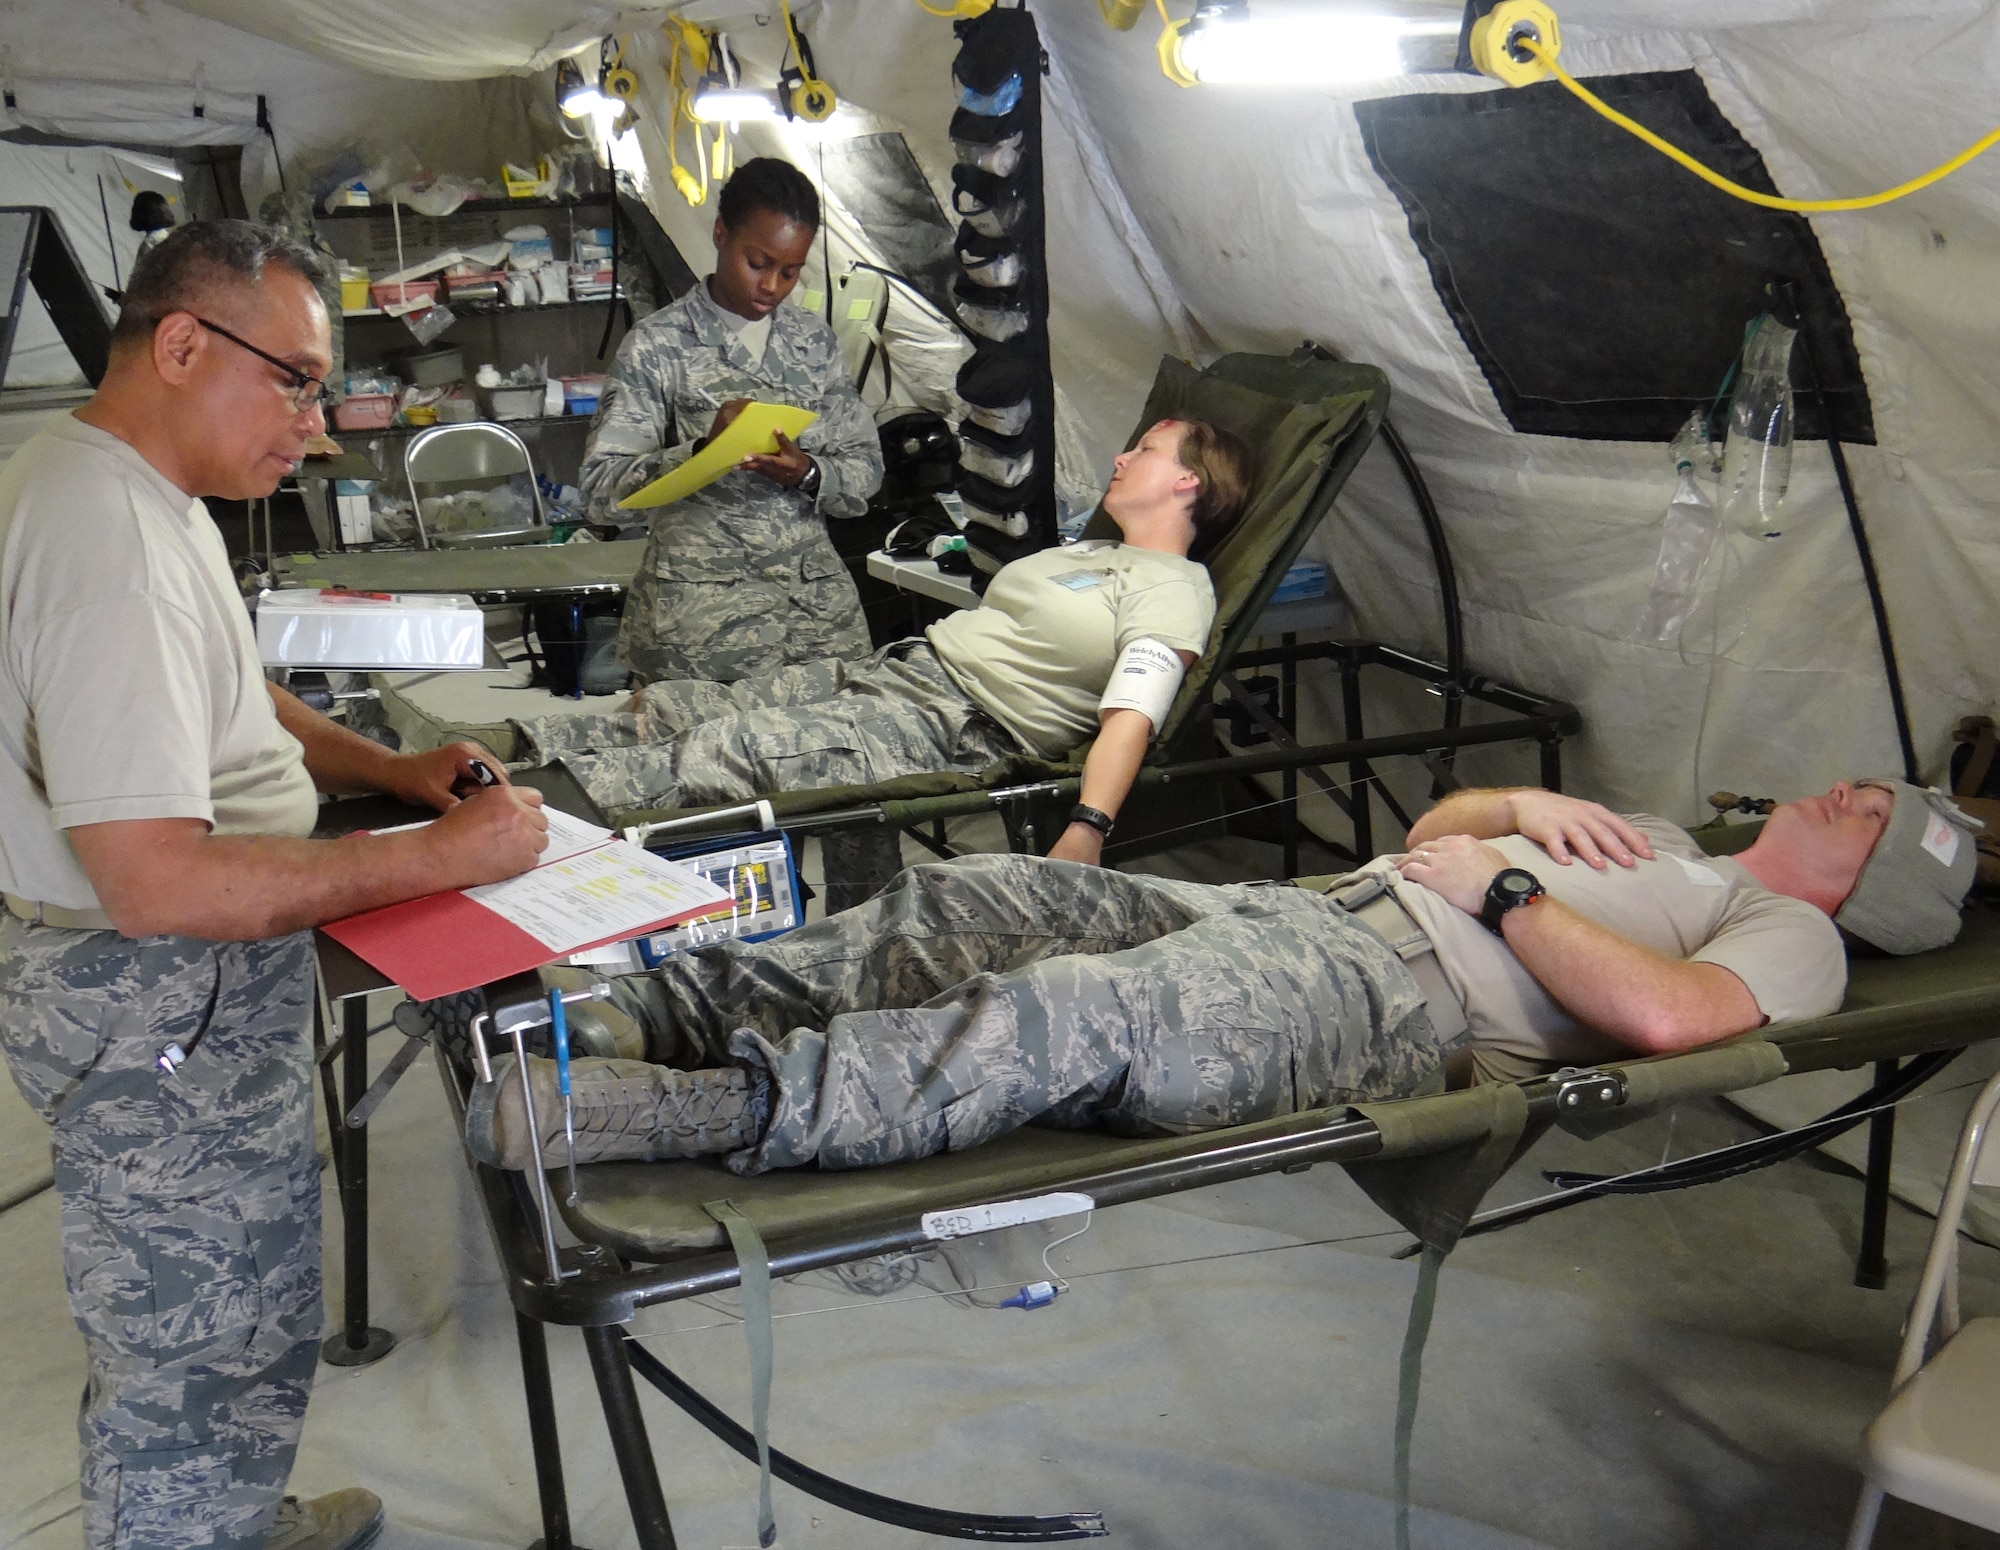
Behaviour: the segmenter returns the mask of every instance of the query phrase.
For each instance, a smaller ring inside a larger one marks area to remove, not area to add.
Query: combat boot
[[[770,1083],[760,1074],[738,1067],[684,1071],[644,1061],[580,1058],[570,1065],[577,1163],[693,1157],[744,1149],[760,1141],[770,1108]],[[495,1080],[474,1085],[467,1104],[466,1137],[473,1155],[489,1165],[519,1170],[535,1164],[519,1072],[509,1059],[495,1062]],[[568,1161],[563,1108],[554,1062],[530,1056],[527,1062],[544,1167],[560,1166]]]
[[[380,1536],[385,1523],[382,1503],[372,1492],[359,1488],[349,1488],[313,1498],[284,1497],[262,1550],[368,1550]]]
[[[643,1061],[647,1054],[645,1035],[637,1022],[614,999],[570,1004],[566,1012],[573,1054]],[[609,978],[592,970],[561,965],[546,965],[537,972],[544,991],[559,990],[568,993],[587,990]]]

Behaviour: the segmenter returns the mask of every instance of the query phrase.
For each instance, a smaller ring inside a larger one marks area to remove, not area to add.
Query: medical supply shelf
[[[607,191],[558,200],[470,199],[447,215],[433,217],[387,205],[348,207],[322,213],[320,234],[340,257],[379,276],[454,248],[474,247],[496,239],[510,226],[526,223],[545,225],[556,263],[569,264],[580,228],[609,229],[613,294],[517,307],[498,301],[454,301],[447,291],[442,299],[456,320],[432,345],[459,347],[468,369],[489,362],[504,372],[523,364],[542,362],[552,377],[604,371],[633,319],[633,305],[624,285],[617,283],[620,259],[644,254],[641,246],[622,252],[617,195]],[[524,431],[537,472],[560,484],[578,482],[589,416],[562,415],[503,422]],[[390,355],[413,347],[414,339],[400,318],[374,307],[343,313],[347,371],[388,368]],[[359,446],[380,436],[414,434],[415,427],[328,431],[345,446]],[[553,211],[564,220],[537,220]],[[401,471],[384,470],[393,482]]]
[[[601,206],[609,203],[614,196],[609,191],[561,199],[541,198],[519,199],[501,197],[466,200],[446,216],[434,217],[406,208],[404,220],[447,220],[459,215],[494,214],[534,210],[571,210]],[[389,216],[390,208],[386,203],[356,206],[342,206],[319,212],[314,219],[339,221]]]
[[[564,414],[532,416],[520,419],[494,420],[489,416],[481,415],[480,420],[516,428],[538,426],[572,424],[588,426],[593,416]],[[328,434],[336,438],[373,439],[383,437],[403,437],[412,436],[429,427],[392,424],[388,426],[371,429],[344,431],[329,428]]]
[[[445,296],[445,303],[459,317],[497,316],[519,316],[603,305],[611,302],[628,300],[623,291],[619,290],[610,295],[554,302],[546,302],[516,307],[505,302],[465,301]],[[382,308],[371,308],[343,310],[340,316],[349,321],[393,317]]]

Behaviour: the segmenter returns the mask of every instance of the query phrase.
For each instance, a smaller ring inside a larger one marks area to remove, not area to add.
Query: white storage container
[[[485,666],[483,614],[470,596],[446,594],[368,594],[304,589],[284,589],[262,593],[257,608],[257,635],[261,660],[266,666],[415,671],[477,670]]]

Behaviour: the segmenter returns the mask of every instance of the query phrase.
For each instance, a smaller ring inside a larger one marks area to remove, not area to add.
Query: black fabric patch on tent
[[[1516,431],[1584,439],[1670,441],[1693,409],[1707,407],[1738,351],[1746,322],[1768,307],[1766,284],[1776,278],[1794,282],[1837,434],[1845,442],[1874,444],[1872,409],[1844,306],[1806,218],[1753,206],[1714,189],[1550,83],[1470,95],[1415,95],[1361,102],[1354,107],[1371,163],[1402,204],[1434,285]],[[1718,109],[1695,71],[1600,76],[1587,83],[1603,99],[1745,188],[1778,194],[1760,156]],[[1793,362],[1800,437],[1824,438],[1825,418],[1806,387],[1812,379],[1803,334]]]
[[[954,314],[949,299],[951,283],[959,271],[953,251],[953,229],[901,133],[890,132],[822,142],[824,178],[830,190],[860,224],[890,266],[908,280],[949,320]]]

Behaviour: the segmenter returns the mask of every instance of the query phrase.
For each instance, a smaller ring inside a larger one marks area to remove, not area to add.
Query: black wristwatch
[[[1068,819],[1069,823],[1081,823],[1096,830],[1102,838],[1107,839],[1111,836],[1115,822],[1111,816],[1098,809],[1079,803],[1071,809]]]
[[[1481,923],[1496,935],[1502,934],[1502,917],[1508,912],[1546,896],[1546,889],[1534,874],[1522,868],[1510,867],[1500,871],[1489,883],[1478,917]]]
[[[796,488],[806,498],[811,501],[817,500],[822,484],[822,470],[817,461],[809,458],[809,468],[800,480]]]

